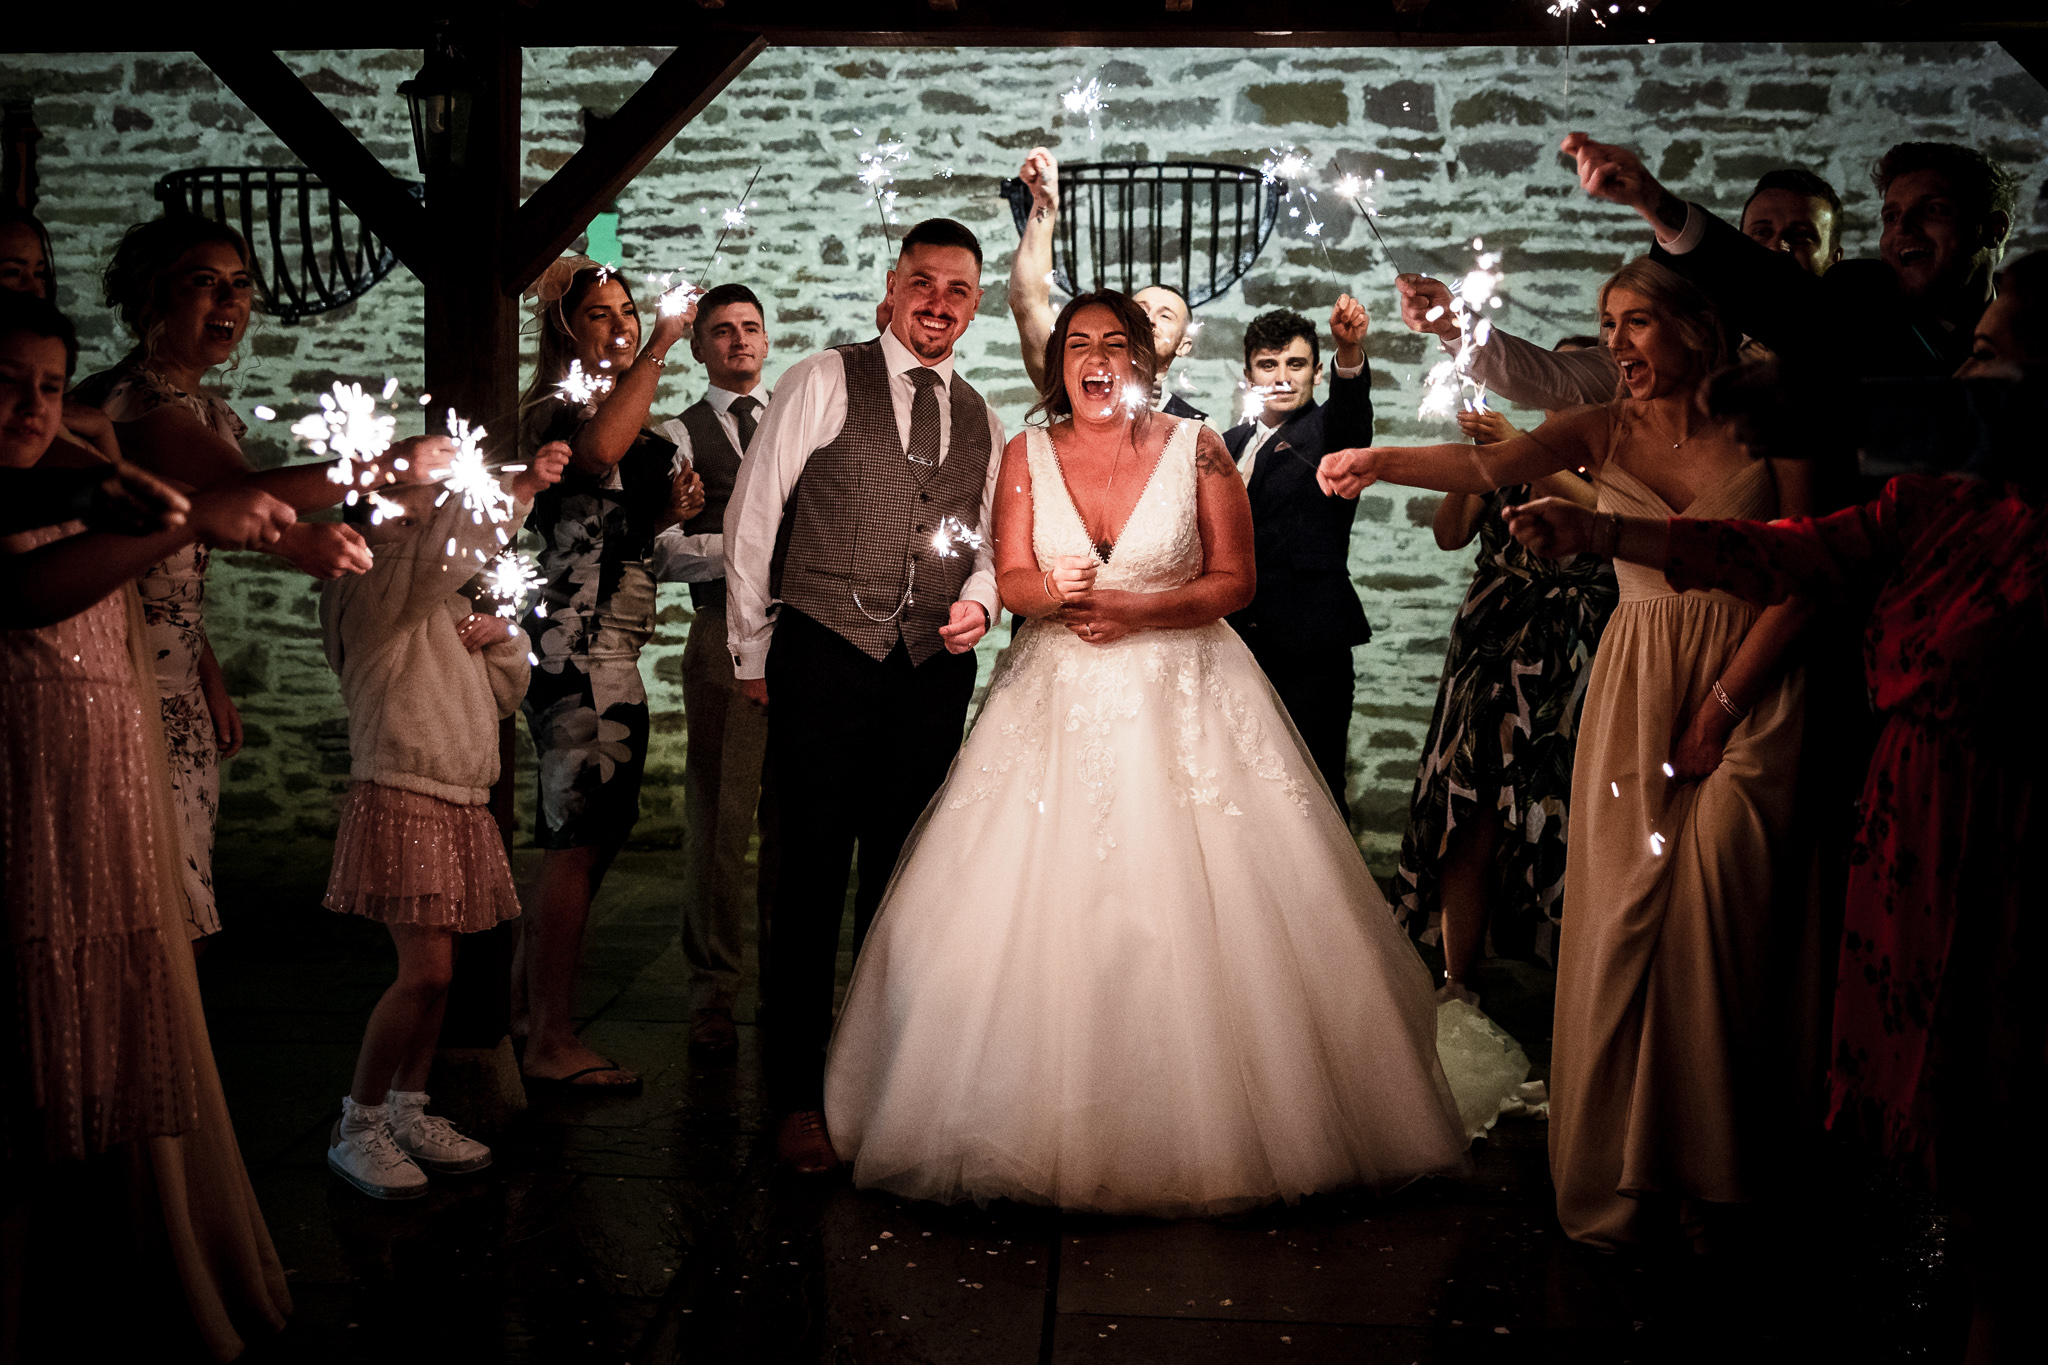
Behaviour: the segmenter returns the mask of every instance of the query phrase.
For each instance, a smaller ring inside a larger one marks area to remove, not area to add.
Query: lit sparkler
[[[893,187],[895,179],[894,167],[907,161],[909,155],[901,141],[878,139],[873,147],[858,154],[857,159],[861,167],[857,177],[871,192],[880,217],[885,241],[889,239],[888,226],[895,221],[894,208],[898,193]]]
[[[934,554],[943,558],[955,557],[964,551],[978,552],[985,542],[982,534],[954,516],[948,515],[941,518],[933,534],[931,543]]]
[[[721,231],[714,245],[714,249],[701,274],[703,278],[712,278],[712,271],[727,236],[733,229],[746,227],[749,198],[762,168],[758,163],[756,169],[735,204],[724,211]]]
[[[1330,261],[1327,244],[1321,238],[1325,224],[1316,217],[1315,206],[1319,199],[1309,186],[1314,177],[1314,169],[1307,156],[1296,148],[1290,146],[1284,149],[1274,147],[1260,169],[1265,184],[1284,186],[1281,202],[1286,203],[1288,218],[1297,219],[1307,216],[1302,232],[1323,250],[1327,265]],[[1304,203],[1299,204],[1294,202],[1297,189],[1302,194]]]
[[[482,592],[498,601],[495,615],[511,620],[521,614],[528,595],[538,591],[545,583],[545,578],[538,570],[531,557],[522,551],[508,548],[491,560],[484,571]]]
[[[587,407],[613,388],[615,381],[608,375],[593,375],[583,370],[580,360],[572,359],[569,369],[563,380],[557,384],[557,395],[561,401]],[[663,305],[665,310],[667,296],[663,295]]]
[[[305,441],[315,455],[333,454],[338,459],[327,471],[330,481],[346,486],[357,482],[356,464],[371,462],[390,446],[397,422],[394,417],[377,411],[378,399],[357,383],[334,382],[331,392],[319,395],[319,410],[308,414],[291,425],[291,433]]]
[[[1091,142],[1095,140],[1099,132],[1099,115],[1108,107],[1105,95],[1116,87],[1112,84],[1106,84],[1098,78],[1091,78],[1085,84],[1077,77],[1072,87],[1061,94],[1061,104],[1067,114],[1088,119]]]
[[[1471,249],[1476,253],[1474,267],[1450,286],[1451,300],[1448,310],[1459,327],[1459,340],[1455,353],[1435,363],[1425,381],[1425,393],[1418,416],[1452,417],[1462,404],[1476,410],[1484,407],[1485,387],[1470,378],[1470,368],[1477,350],[1486,344],[1492,333],[1492,323],[1487,313],[1502,306],[1500,288],[1505,279],[1501,270],[1502,252],[1486,250],[1482,238],[1473,238]],[[1445,309],[1433,309],[1426,320],[1433,321],[1442,316]]]
[[[481,445],[487,434],[484,427],[474,427],[465,419],[459,418],[451,407],[447,417],[448,432],[458,446],[446,469],[430,471],[431,478],[444,484],[444,492],[434,501],[437,508],[451,496],[458,496],[479,525],[487,517],[493,524],[511,520],[516,505],[513,497],[500,483],[498,475],[485,461]]]
[[[1379,169],[1371,180],[1349,171],[1341,174],[1331,189],[1341,199],[1345,199],[1366,222],[1387,258],[1389,265],[1399,274],[1401,269],[1377,224],[1379,208],[1374,197],[1373,186],[1384,177],[1384,171]]]

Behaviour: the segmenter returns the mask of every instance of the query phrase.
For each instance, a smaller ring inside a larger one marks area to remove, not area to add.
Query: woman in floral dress
[[[118,365],[82,381],[71,397],[113,419],[124,455],[187,490],[252,474],[239,449],[246,427],[222,399],[200,387],[207,372],[232,360],[248,325],[255,290],[244,242],[235,231],[190,214],[141,223],[126,234],[105,276],[106,303],[118,309],[138,344]],[[211,880],[221,763],[242,745],[242,724],[205,633],[204,604],[209,555],[205,546],[192,543],[151,568],[138,582],[156,677],[179,825],[179,854],[189,907],[188,934],[196,941],[221,929]],[[294,565],[321,579],[369,567],[360,535],[340,524],[304,523],[290,528],[273,548]],[[295,466],[254,476],[259,487],[302,510],[337,502],[342,490],[327,479],[323,464]]]
[[[523,996],[528,1018],[522,1067],[529,1083],[632,1090],[640,1078],[591,1050],[575,1034],[572,995],[590,903],[636,820],[649,738],[649,713],[638,661],[654,627],[656,592],[647,559],[658,531],[695,511],[682,497],[701,499],[701,486],[670,442],[644,429],[670,346],[688,334],[695,308],[659,317],[643,349],[637,304],[616,273],[583,257],[564,257],[538,282],[539,355],[535,381],[523,400],[522,447],[527,454],[559,441],[573,452],[568,474],[537,497],[526,525],[543,540],[537,563],[545,584],[523,622],[538,660],[522,707],[540,763],[535,842],[546,850],[514,973],[514,1002]]]
[[[1507,534],[1501,511],[1531,496],[1527,485],[1478,495],[1447,494],[1434,520],[1437,543],[1448,551],[1479,539],[1474,576],[1454,621],[1442,680],[1411,802],[1395,889],[1397,915],[1417,940],[1442,946],[1447,994],[1476,1002],[1467,982],[1490,938],[1496,955],[1553,963],[1560,915],[1578,718],[1594,650],[1619,593],[1610,567],[1594,555],[1557,563],[1531,555]],[[1502,414],[1481,410],[1459,414],[1460,426],[1482,446],[1521,434]],[[1593,489],[1577,475],[1562,471],[1541,481],[1542,492],[1592,505]],[[1557,350],[1581,349],[1599,344],[1591,338],[1569,338]]]

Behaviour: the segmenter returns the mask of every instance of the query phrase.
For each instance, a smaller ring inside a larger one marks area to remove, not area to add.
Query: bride
[[[1406,941],[1271,687],[1223,616],[1249,603],[1254,585],[1251,518],[1243,482],[1218,437],[1202,424],[1154,415],[1147,401],[1156,364],[1147,317],[1122,294],[1079,295],[1060,314],[1047,347],[1046,428],[1029,428],[1005,448],[995,509],[996,561],[1004,606],[1028,618],[1000,660],[979,720],[905,851],[857,963],[829,1055],[825,1099],[829,1130],[857,1185],[940,1202],[1001,1197],[1080,1210],[1176,1216],[1212,1214],[1350,1185],[1387,1186],[1460,1165],[1467,1135],[1436,1057],[1436,1010],[1427,970]]]

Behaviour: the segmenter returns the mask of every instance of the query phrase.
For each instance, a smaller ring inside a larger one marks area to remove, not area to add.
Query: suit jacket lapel
[[[1261,488],[1281,461],[1291,462],[1297,458],[1310,460],[1321,452],[1302,452],[1284,449],[1293,439],[1299,424],[1318,408],[1316,401],[1312,397],[1308,403],[1291,416],[1273,435],[1255,456],[1253,475],[1248,485],[1248,494]]]

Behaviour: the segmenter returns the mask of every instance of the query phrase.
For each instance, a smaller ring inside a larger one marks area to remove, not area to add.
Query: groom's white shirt
[[[845,368],[840,352],[828,349],[796,363],[776,383],[775,397],[740,468],[725,518],[725,566],[728,585],[728,641],[737,679],[762,678],[773,630],[769,584],[775,539],[790,496],[812,453],[835,439],[844,427],[847,411]],[[993,565],[992,507],[1005,439],[1001,421],[992,406],[988,410],[990,452],[979,517],[983,543],[957,600],[977,602],[995,619],[1001,611]],[[887,330],[880,340],[899,437],[907,450],[916,387],[906,375],[925,364]],[[927,366],[940,375],[940,463],[950,455],[953,357]]]

